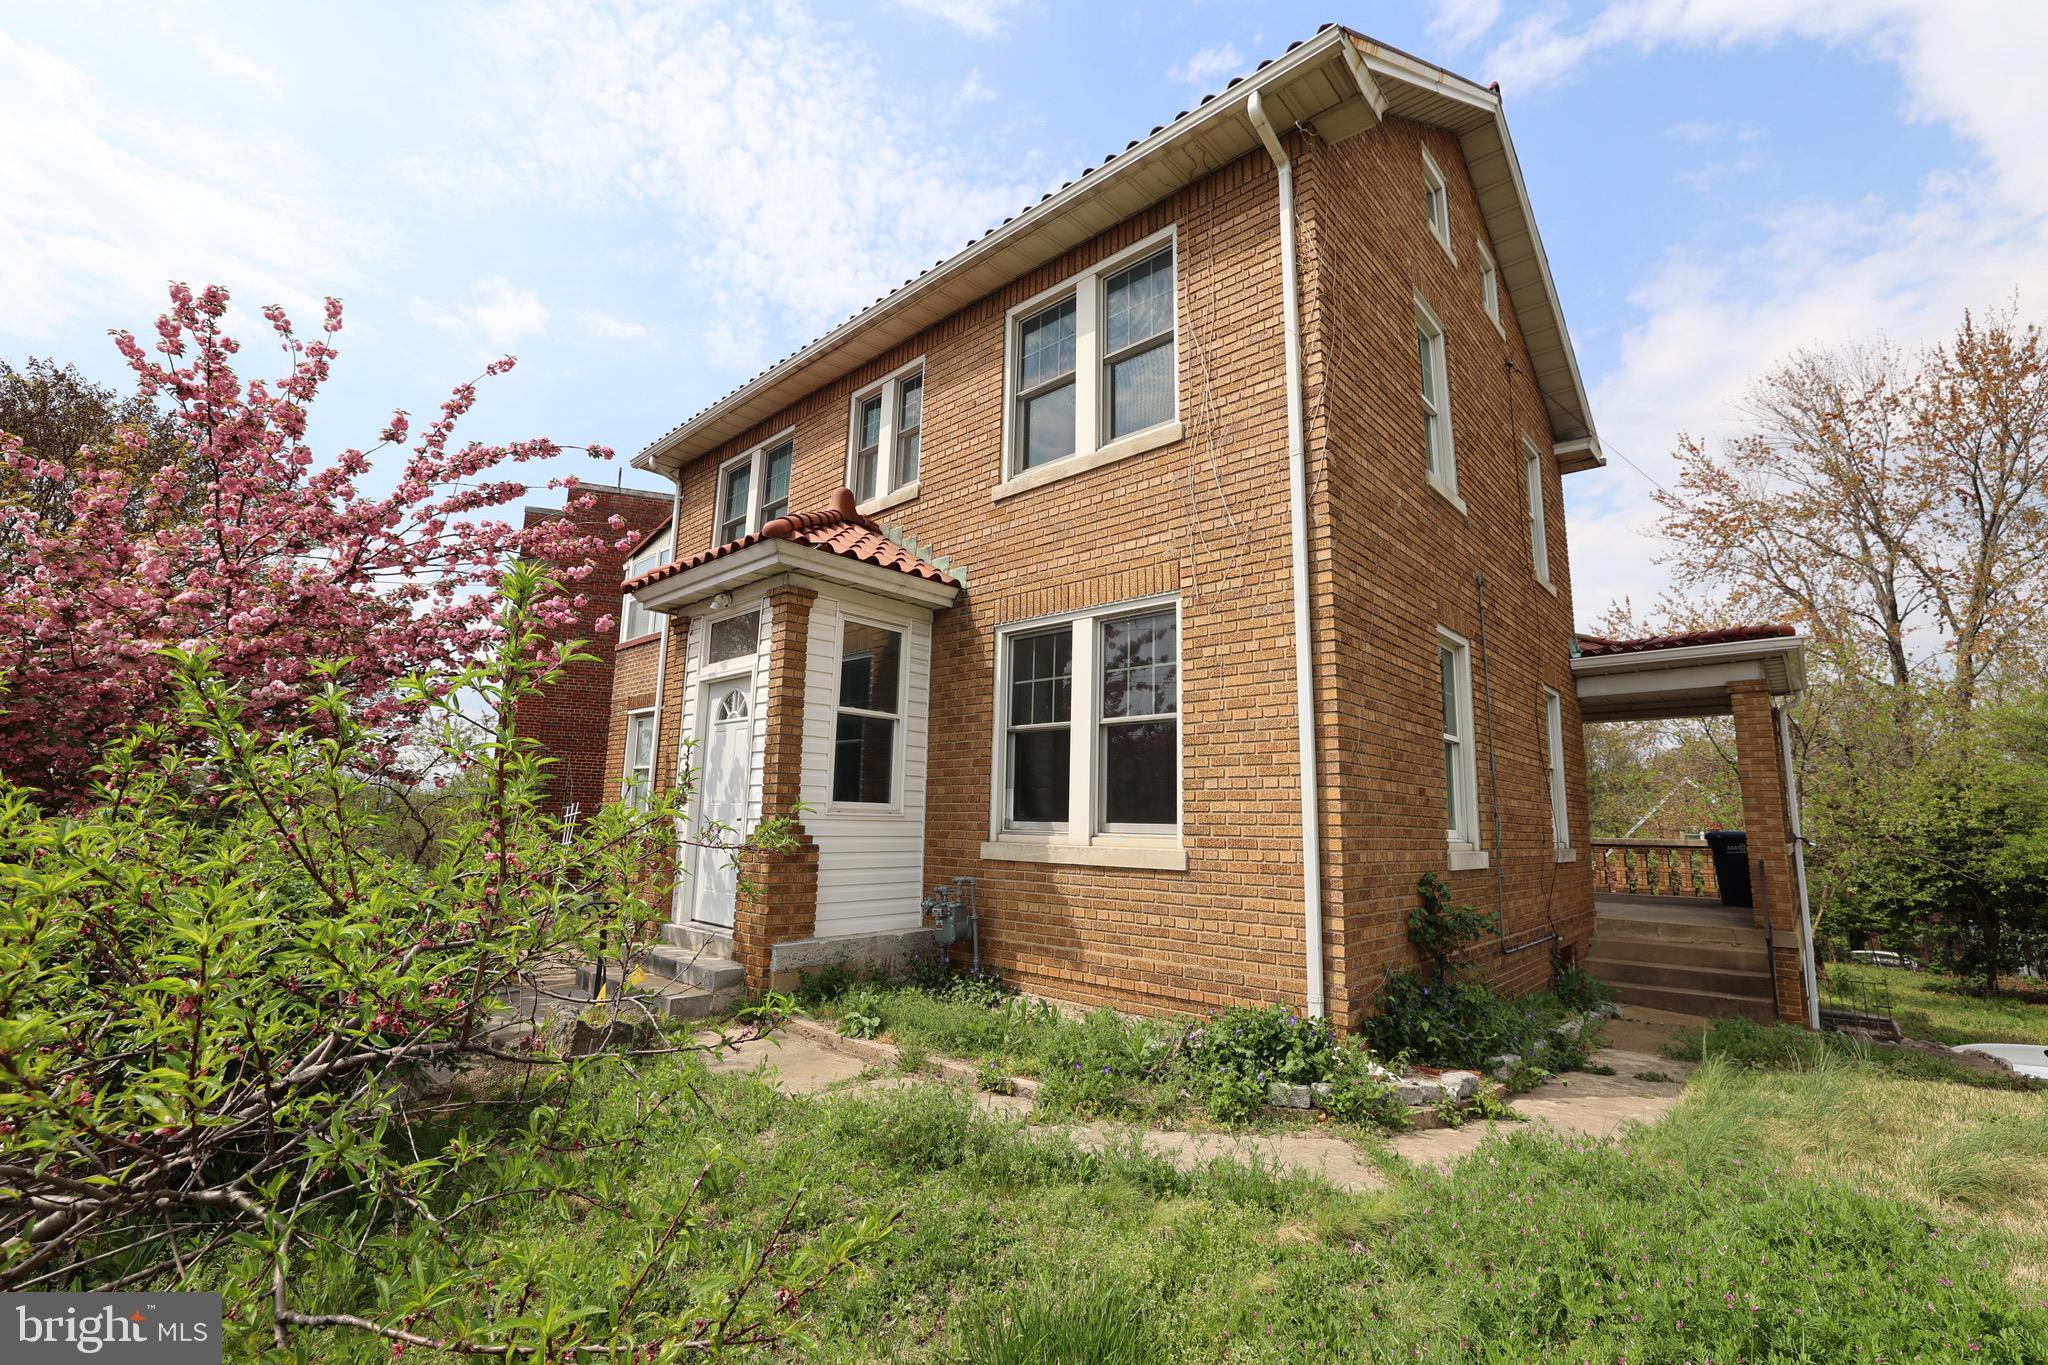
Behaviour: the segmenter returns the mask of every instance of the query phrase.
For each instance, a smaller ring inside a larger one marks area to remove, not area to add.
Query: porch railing
[[[1592,854],[1595,891],[1617,894],[1718,899],[1719,889],[1709,849],[1705,842],[1617,839],[1592,842]]]

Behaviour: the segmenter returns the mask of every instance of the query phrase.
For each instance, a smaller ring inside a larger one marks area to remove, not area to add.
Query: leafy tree
[[[639,1140],[636,1128],[606,1126],[577,1103],[585,1072],[624,1060],[573,1057],[563,1036],[520,1029],[499,1008],[513,992],[545,993],[565,963],[647,931],[680,808],[678,792],[607,808],[565,832],[541,802],[542,755],[513,726],[517,703],[578,655],[545,645],[535,621],[553,587],[530,566],[509,572],[497,647],[475,666],[399,683],[442,727],[444,762],[472,778],[428,865],[384,853],[381,807],[360,800],[368,730],[336,664],[318,664],[301,724],[257,727],[247,682],[231,682],[208,650],[171,656],[166,717],[114,748],[87,805],[69,816],[43,811],[22,788],[0,788],[0,1288],[148,1286],[221,1290],[239,1358],[331,1359],[323,1333],[372,1334],[391,1346],[511,1360],[674,1360],[737,1345],[775,1345],[798,1331],[804,1299],[887,1232],[883,1217],[799,1233],[794,1203],[778,1228],[736,1257],[713,1251],[720,1191],[744,1175],[730,1156],[702,1151],[702,1176],[674,1203],[593,1182],[592,1154]],[[493,1229],[501,1212],[553,1207],[639,1231],[641,1247],[621,1264],[538,1256]],[[321,1303],[322,1266],[339,1256],[360,1260],[380,1287],[377,1302]],[[641,1029],[640,1054],[723,1046],[736,1035],[696,1043]],[[787,821],[767,821],[751,846],[788,847]],[[449,1090],[451,1075],[486,1064],[505,1073]],[[481,719],[453,700],[467,694],[489,704]],[[650,1104],[687,1102],[687,1092],[647,1096]]]
[[[43,531],[61,531],[71,520],[71,504],[86,466],[76,458],[84,447],[102,452],[104,461],[128,475],[132,494],[123,516],[130,529],[141,529],[144,522],[143,494],[158,470],[187,461],[191,451],[173,414],[140,394],[122,398],[112,389],[92,382],[74,366],[59,366],[52,360],[31,358],[21,370],[0,359],[0,431],[20,436],[24,454],[39,472],[26,473],[19,467],[0,468],[0,506],[25,510]],[[0,561],[19,552],[18,539],[0,526]]]
[[[89,394],[34,447],[19,432],[0,436],[0,486],[67,493],[59,508],[42,495],[0,503],[0,534],[19,548],[0,561],[0,774],[55,801],[81,796],[109,742],[171,713],[172,650],[209,650],[212,669],[241,690],[252,724],[290,717],[319,686],[310,660],[342,660],[337,681],[388,746],[420,704],[394,683],[413,671],[457,666],[493,639],[491,589],[512,561],[526,555],[559,565],[571,585],[588,574],[594,542],[561,517],[521,530],[490,514],[528,491],[502,469],[561,453],[549,439],[497,444],[457,441],[457,425],[478,399],[475,384],[460,384],[419,436],[400,410],[370,450],[348,449],[321,465],[305,439],[310,412],[335,360],[342,305],[329,299],[318,338],[302,341],[281,309],[264,309],[286,371],[277,381],[243,380],[234,368],[242,347],[222,329],[227,292],[174,285],[152,354],[126,331],[115,338],[138,381],[137,404],[166,404],[183,456],[159,459],[160,428],[128,421],[67,451],[58,444],[93,426]],[[397,463],[393,491],[373,497],[359,487],[379,450]],[[574,605],[563,592],[533,607],[542,620],[566,620]],[[494,376],[512,368],[510,357],[486,368]]]

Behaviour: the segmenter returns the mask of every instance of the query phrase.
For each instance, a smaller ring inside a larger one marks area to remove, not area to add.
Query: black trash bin
[[[1742,830],[1710,830],[1703,833],[1709,847],[1720,893],[1721,905],[1734,907],[1752,907],[1753,903],[1747,848],[1746,832]]]

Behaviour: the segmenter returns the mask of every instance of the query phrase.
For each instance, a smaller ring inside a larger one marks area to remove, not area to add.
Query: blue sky
[[[108,327],[148,330],[169,278],[226,284],[244,306],[277,301],[310,320],[327,292],[348,303],[342,358],[315,430],[328,446],[367,442],[392,406],[423,413],[495,353],[516,352],[521,367],[487,389],[472,435],[604,441],[628,455],[710,399],[1327,19],[1501,86],[1611,465],[1567,481],[1578,614],[1588,621],[1620,594],[1650,601],[1663,585],[1649,494],[1680,431],[1714,438],[1739,428],[1743,387],[1778,356],[1880,330],[1908,346],[1936,337],[1970,308],[2017,298],[2032,317],[2048,289],[2047,6],[2027,0],[1608,0],[1604,3],[1376,5],[904,0],[869,5],[719,4],[98,4],[74,1],[0,12],[0,357],[53,356],[119,382]],[[618,470],[573,458],[557,470],[612,481]]]

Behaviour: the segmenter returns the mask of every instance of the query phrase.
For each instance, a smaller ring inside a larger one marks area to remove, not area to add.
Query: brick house
[[[1153,1013],[1280,1000],[1355,1022],[1390,969],[1412,961],[1403,920],[1430,870],[1503,924],[1473,960],[1505,989],[1544,985],[1556,956],[1583,959],[1596,926],[1562,478],[1604,462],[1497,93],[1333,25],[1112,157],[667,433],[633,462],[673,482],[672,517],[631,554],[604,726],[607,794],[692,778],[691,821],[738,825],[800,809],[798,851],[731,863],[684,843],[668,940],[695,959],[731,958],[756,987],[831,958],[884,959],[919,941],[928,887],[973,877],[981,957],[1025,990]]]

